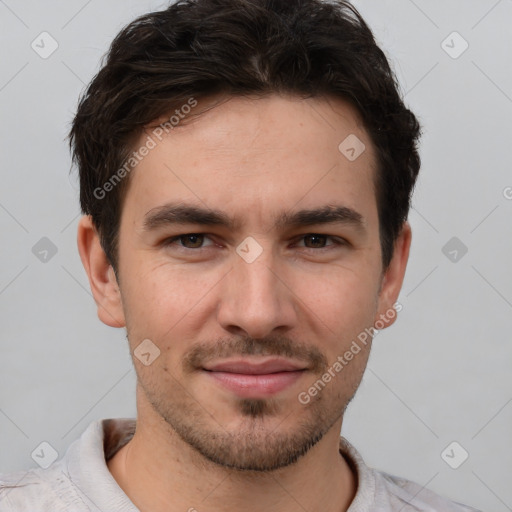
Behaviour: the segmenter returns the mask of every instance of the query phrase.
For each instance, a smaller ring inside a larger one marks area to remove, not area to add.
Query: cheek
[[[142,262],[133,262],[131,269],[139,269],[136,276],[134,272],[129,273],[130,277],[123,288],[123,303],[127,319],[130,319],[131,332],[138,337],[144,337],[162,339],[173,331],[177,332],[186,324],[189,317],[201,309],[201,304],[210,291],[215,287],[218,277],[209,271],[204,273],[167,263],[148,266]]]
[[[371,275],[370,268],[362,270],[351,268],[334,267],[330,269],[328,273],[301,272],[295,276],[292,288],[295,294],[310,312],[309,317],[313,313],[313,318],[317,318],[325,330],[330,330],[333,335],[338,333],[344,337],[348,334],[355,334],[366,327],[372,321],[378,306],[378,283],[375,276]]]

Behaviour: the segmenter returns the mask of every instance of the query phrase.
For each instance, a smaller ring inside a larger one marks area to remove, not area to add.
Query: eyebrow
[[[226,228],[232,231],[238,230],[242,224],[239,219],[233,219],[223,211],[178,203],[169,203],[150,210],[145,216],[143,225],[145,231],[151,231],[170,224],[193,224],[207,226],[217,226]],[[295,228],[323,224],[332,224],[337,223],[351,226],[360,231],[365,231],[365,224],[363,216],[358,212],[351,208],[339,205],[327,205],[314,209],[304,209],[293,212],[281,212],[274,220],[274,227],[278,229]]]

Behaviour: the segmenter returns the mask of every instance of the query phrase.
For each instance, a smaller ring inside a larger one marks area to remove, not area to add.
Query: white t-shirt
[[[131,418],[97,420],[91,423],[79,439],[70,444],[65,455],[45,469],[39,468],[5,474],[0,474],[0,512],[139,512],[109,472],[106,461],[131,439],[135,431],[135,419]],[[475,509],[453,502],[434,493],[413,482],[381,472],[367,466],[358,452],[345,438],[340,437],[340,451],[357,473],[358,485],[356,495],[347,512],[479,512]]]

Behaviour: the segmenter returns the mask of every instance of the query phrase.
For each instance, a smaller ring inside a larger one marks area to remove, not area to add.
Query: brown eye
[[[327,235],[314,234],[304,235],[304,239],[306,247],[311,248],[324,248],[328,237]]]
[[[183,235],[179,237],[179,239],[182,245],[187,248],[200,248],[202,245],[204,241],[204,235],[200,234],[186,234],[188,235]]]
[[[177,248],[192,249],[200,249],[212,245],[211,241],[209,244],[205,244],[205,240],[210,240],[205,234],[197,233],[190,233],[188,234],[178,235],[171,238],[165,241],[165,246],[177,246]]]
[[[301,236],[298,242],[298,247],[307,249],[318,250],[328,250],[347,245],[347,243],[343,238],[335,237],[330,235],[315,233],[312,233]]]

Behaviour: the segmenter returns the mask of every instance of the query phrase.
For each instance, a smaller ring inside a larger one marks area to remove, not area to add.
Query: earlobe
[[[83,216],[80,220],[77,235],[77,240],[78,248],[83,265],[88,276],[91,290],[98,309],[98,316],[103,323],[112,327],[124,327],[125,323],[124,314],[119,287],[114,271],[101,245],[99,236],[90,216]]]
[[[381,289],[378,302],[378,311],[374,321],[376,329],[381,329],[392,325],[396,319],[398,310],[401,310],[401,305],[397,304],[398,297],[402,286],[408,260],[412,236],[411,228],[408,222],[404,222],[401,232],[395,242],[393,256],[390,263],[383,276]]]

